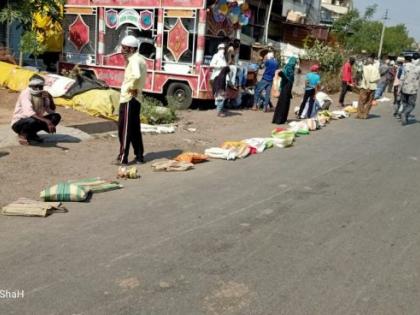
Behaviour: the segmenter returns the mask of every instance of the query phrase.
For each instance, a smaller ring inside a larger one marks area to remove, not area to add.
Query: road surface
[[[195,170],[184,173],[152,173],[137,181],[126,182],[123,190],[96,195],[87,204],[68,204],[69,213],[53,215],[44,219],[32,218],[0,217],[0,294],[5,291],[24,290],[24,298],[0,299],[0,314],[178,314],[182,315],[223,314],[416,314],[420,308],[420,184],[420,122],[403,127],[392,118],[390,104],[382,104],[368,121],[349,119],[336,122],[322,130],[298,139],[294,147],[287,149],[272,149],[260,155],[234,162],[214,161],[197,166]],[[267,124],[267,133],[273,127]]]

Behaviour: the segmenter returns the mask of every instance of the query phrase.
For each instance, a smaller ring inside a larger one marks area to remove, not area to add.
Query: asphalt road
[[[418,314],[420,287],[420,122],[403,127],[391,117],[390,105],[384,104],[373,112],[374,117],[366,121],[348,119],[337,122],[307,137],[299,138],[294,148],[276,149],[237,162],[215,161],[198,166],[195,170],[184,173],[155,173],[144,176],[141,180],[128,182],[123,190],[96,195],[89,204],[70,204],[70,213],[53,215],[45,219],[0,217],[0,290],[24,290],[24,299],[0,299],[0,314],[194,314]],[[267,135],[273,126],[267,123]]]

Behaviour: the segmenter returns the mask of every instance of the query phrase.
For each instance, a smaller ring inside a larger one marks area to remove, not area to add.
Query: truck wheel
[[[174,82],[169,85],[167,91],[167,97],[171,98],[171,100],[167,102],[172,104],[177,108],[175,109],[183,110],[187,109],[191,106],[192,102],[192,93],[191,89],[187,84],[178,82]]]

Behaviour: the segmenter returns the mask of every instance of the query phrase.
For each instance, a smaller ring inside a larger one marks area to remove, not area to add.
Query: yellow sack
[[[242,141],[226,141],[222,144],[221,148],[225,149],[236,148],[241,148],[245,143],[245,145],[247,144]]]
[[[28,87],[29,80],[31,76],[35,74],[35,72],[30,70],[20,68],[16,68],[11,71],[11,72],[6,84],[8,88],[14,91],[21,91]]]
[[[80,94],[73,97],[72,100],[74,104],[73,109],[82,112],[87,113],[90,115],[98,117],[102,117],[114,120],[118,120],[119,102],[120,93],[111,89],[106,90],[91,90]]]
[[[344,108],[344,112],[345,111],[348,113],[357,113],[357,108],[356,108],[352,106],[347,106]]]
[[[17,65],[15,65],[3,62],[0,62],[0,86],[6,86],[9,78],[11,74],[17,67]]]
[[[71,99],[67,99],[60,97],[58,98],[54,98],[54,103],[58,106],[68,107],[73,108],[75,105],[74,101]]]

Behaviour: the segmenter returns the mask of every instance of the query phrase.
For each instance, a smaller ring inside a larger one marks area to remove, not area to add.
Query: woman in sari
[[[297,62],[297,58],[291,57],[286,65],[279,73],[280,77],[281,77],[280,94],[272,122],[275,124],[284,124],[287,120],[288,115],[292,96],[292,89],[294,81],[294,77],[295,67]]]

